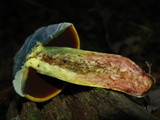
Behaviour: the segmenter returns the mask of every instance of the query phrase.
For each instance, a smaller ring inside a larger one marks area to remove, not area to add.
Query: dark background
[[[12,85],[13,76],[12,75],[13,58],[18,49],[20,48],[26,38],[36,30],[40,27],[52,24],[63,22],[70,22],[74,24],[79,34],[81,41],[81,49],[104,52],[109,53],[119,54],[127,57],[131,59],[135,62],[147,72],[151,70],[151,74],[154,76],[157,81],[155,86],[159,86],[160,82],[160,42],[160,0],[93,0],[38,0],[1,0],[0,3],[0,92]],[[145,61],[148,61],[151,67],[151,69],[146,65]]]

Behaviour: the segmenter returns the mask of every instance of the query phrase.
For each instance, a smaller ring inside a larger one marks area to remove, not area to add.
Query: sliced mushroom
[[[73,24],[69,23],[59,23],[61,24],[48,25],[50,26],[43,27],[35,31],[35,33],[27,38],[24,44],[15,56],[14,61],[15,62],[13,72],[14,77],[13,84],[15,91],[20,95],[29,99],[33,101],[40,102],[45,101],[53,97],[62,91],[66,83],[65,82],[61,82],[52,77],[50,77],[43,75],[38,74],[34,68],[25,66],[25,62],[28,60],[27,56],[32,53],[32,49],[36,46],[40,44],[46,46],[52,46],[67,47],[80,48],[80,44],[78,35],[75,28],[74,28]]]

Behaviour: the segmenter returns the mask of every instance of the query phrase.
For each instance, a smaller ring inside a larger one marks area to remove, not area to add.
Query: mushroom
[[[141,68],[128,58],[119,55],[103,53],[84,50],[76,49],[80,47],[79,38],[77,33],[74,27],[71,23],[62,23],[60,24],[52,25],[47,27],[39,28],[34,34],[27,38],[27,39],[22,47],[18,52],[15,57],[14,76],[13,85],[15,90],[18,94],[31,100],[36,102],[40,102],[48,100],[58,94],[63,89],[66,84],[66,82],[85,86],[104,88],[110,89],[123,92],[133,96],[140,97],[144,96],[148,92],[152,86],[154,82],[152,77],[144,72]]]
[[[28,55],[32,53],[32,49],[36,46],[38,45],[49,46],[70,47],[75,48],[80,48],[80,44],[78,35],[74,26],[72,23],[67,23],[65,22],[63,23],[51,25],[44,27],[42,27],[35,31],[35,33],[26,39],[24,44],[21,48],[16,54],[14,58],[14,62],[13,75],[14,75],[13,86],[15,90],[20,96],[25,97],[32,101],[39,102],[45,101],[48,100],[61,92],[64,87],[66,83],[60,81],[55,78],[47,76],[37,73],[35,69],[31,67],[28,67],[24,64],[27,60]]]

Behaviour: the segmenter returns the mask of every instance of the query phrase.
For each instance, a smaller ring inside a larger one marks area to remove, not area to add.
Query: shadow
[[[62,94],[66,96],[71,96],[78,93],[86,91],[84,92],[86,92],[90,91],[92,88],[93,87],[83,86],[78,85],[65,82],[55,78],[55,79],[57,83],[56,84],[60,83],[63,82],[61,83],[66,83],[66,85],[60,94]],[[37,102],[36,104],[37,106],[40,110],[44,108],[44,106],[51,102],[54,98],[54,97],[46,101],[42,102]],[[46,80],[49,82],[51,81]],[[52,80],[51,83],[52,85]],[[55,85],[55,83],[53,84]]]
[[[59,89],[63,89],[61,88],[68,82],[65,82],[56,78],[45,75],[44,75],[37,73],[39,77],[43,79],[43,81],[44,79],[46,83],[47,81],[47,83],[52,85],[53,86],[54,86]]]
[[[87,92],[91,90],[92,88],[93,90],[93,87],[85,86],[78,85],[74,84],[68,83],[66,87],[64,88],[63,93],[64,95],[69,96],[67,95],[72,95],[82,92]]]
[[[124,95],[125,96],[132,101],[137,104],[141,106],[146,107],[147,103],[147,99],[146,96],[142,97],[138,97],[130,95],[123,93]]]

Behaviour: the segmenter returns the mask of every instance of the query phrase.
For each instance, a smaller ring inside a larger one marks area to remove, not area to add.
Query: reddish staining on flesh
[[[40,60],[44,61],[51,65],[55,65],[60,67],[63,69],[67,69],[72,72],[76,73],[75,77],[80,78],[79,80],[83,82],[84,81],[88,82],[91,86],[96,85],[94,86],[99,85],[105,87],[103,88],[107,88],[124,92],[130,94],[134,96],[143,96],[151,87],[153,83],[152,78],[143,71],[133,62],[127,58],[118,55],[108,54],[94,53],[96,52],[90,53],[85,52],[74,54],[69,54],[67,51],[64,56],[60,53],[56,55],[58,56],[53,56],[43,55],[43,53],[42,53],[36,57],[43,56]]]
[[[102,68],[104,69],[99,69],[97,70],[101,72],[93,73],[84,76],[80,76],[84,79],[89,79],[91,83],[92,82],[94,83],[96,82],[99,84],[103,85],[104,87],[109,88],[116,90],[125,92],[135,96],[142,96],[149,90],[153,83],[152,78],[149,76],[143,71],[133,62],[126,58],[118,55],[110,55],[88,54],[84,56],[86,60],[92,63],[96,62],[97,65],[102,66],[98,68]]]

